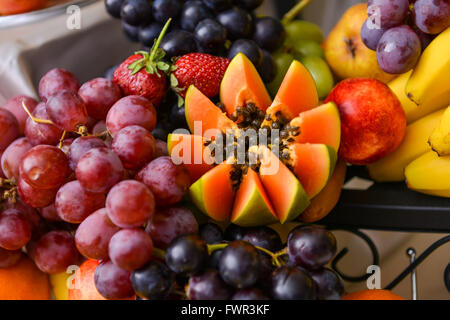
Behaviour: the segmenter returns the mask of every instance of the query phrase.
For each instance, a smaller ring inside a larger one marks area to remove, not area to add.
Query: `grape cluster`
[[[207,223],[200,226],[199,233],[179,236],[172,241],[158,261],[153,260],[140,269],[134,270],[131,274],[131,285],[139,297],[146,299],[158,299],[177,298],[195,300],[267,300],[271,299],[284,300],[312,300],[316,299],[327,300],[340,299],[344,291],[341,280],[335,272],[325,267],[336,253],[336,240],[330,232],[322,228],[313,226],[299,226],[292,230],[288,236],[287,245],[283,248],[281,239],[277,232],[268,227],[245,228],[231,225],[223,233],[221,228],[213,223]]]
[[[232,58],[241,51],[251,60],[267,83],[271,82],[276,74],[276,66],[270,53],[280,48],[286,39],[286,32],[280,20],[270,17],[258,17],[252,12],[262,4],[264,0],[191,0],[187,1],[175,0],[156,0],[152,2],[145,0],[105,0],[106,10],[114,17],[122,19],[123,29],[130,40],[140,42],[146,47],[151,47],[161,31],[165,22],[169,17],[173,19],[170,31],[165,37],[161,45],[169,58],[180,56],[192,52],[199,52]]]
[[[443,31],[450,26],[450,2],[445,0],[368,0],[368,18],[364,23],[361,29],[361,36],[362,40],[367,47],[372,50],[376,50],[378,64],[385,72],[393,74],[398,74],[406,72],[414,68],[422,52],[437,34]]]
[[[191,183],[190,175],[184,167],[175,165],[167,154],[167,144],[153,136],[157,121],[157,113],[151,102],[139,96],[123,96],[118,86],[110,80],[98,77],[83,84],[69,71],[62,69],[52,69],[42,77],[39,84],[40,102],[28,97],[20,96],[10,99],[0,111],[0,267],[10,267],[19,261],[23,247],[39,269],[50,274],[65,272],[68,266],[79,264],[84,257],[103,261],[98,269],[97,285],[104,297],[117,298],[127,294],[121,285],[129,284],[129,278],[123,281],[123,274],[142,267],[152,259],[154,245],[163,248],[178,235],[198,232],[198,224],[192,212],[180,205]]]

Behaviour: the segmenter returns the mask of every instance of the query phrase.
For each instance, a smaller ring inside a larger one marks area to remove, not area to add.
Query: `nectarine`
[[[325,102],[334,101],[339,109],[341,120],[341,146],[339,150],[339,156],[343,159],[350,163],[358,165],[365,165],[376,161],[386,156],[395,150],[400,144],[404,138],[406,127],[406,117],[400,102],[393,92],[383,82],[373,79],[359,78],[345,80],[339,83],[330,93]]]

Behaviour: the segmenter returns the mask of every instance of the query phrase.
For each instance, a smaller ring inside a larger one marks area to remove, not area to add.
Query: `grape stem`
[[[153,256],[154,256],[162,260],[165,260],[165,251],[161,249],[154,247],[153,252]]]
[[[61,149],[62,149],[63,144],[63,140],[64,140],[66,135],[66,131],[64,129],[62,136],[61,136],[58,148]]]
[[[291,10],[286,13],[282,19],[282,23],[285,25],[287,24],[297,17],[300,13],[312,0],[302,0],[294,6]]]
[[[22,107],[23,107],[25,111],[28,115],[35,123],[48,124],[54,125],[54,123],[50,120],[44,119],[40,119],[33,116],[25,104],[24,100],[23,102],[22,100]]]

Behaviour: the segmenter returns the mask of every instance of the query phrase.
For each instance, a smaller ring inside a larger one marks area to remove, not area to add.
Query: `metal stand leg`
[[[416,269],[414,268],[411,273],[411,284],[412,296],[412,300],[416,300],[418,299],[417,282],[417,278]],[[407,249],[406,253],[410,258],[410,263],[412,264],[415,262],[416,252],[413,248],[408,248],[410,249]]]

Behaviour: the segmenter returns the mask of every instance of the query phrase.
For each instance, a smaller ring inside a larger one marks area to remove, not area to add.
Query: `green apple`
[[[334,81],[332,73],[328,65],[322,58],[315,56],[306,56],[300,60],[302,64],[306,67],[311,74],[315,81],[318,93],[320,99],[323,99],[327,97],[329,93],[332,89],[334,85]]]
[[[324,36],[322,31],[320,27],[313,23],[302,20],[294,20],[284,25],[287,33],[287,38],[285,42],[293,46],[300,40],[309,40],[314,41],[320,44],[324,41]]]
[[[274,60],[277,67],[277,73],[275,78],[272,82],[267,85],[269,92],[274,98],[283,80],[285,75],[294,59],[294,57],[292,54],[281,51],[278,51],[272,54]]]

